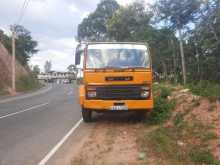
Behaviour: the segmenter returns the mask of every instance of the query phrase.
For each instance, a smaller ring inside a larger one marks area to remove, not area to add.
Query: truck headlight
[[[88,97],[91,98],[97,97],[96,96],[96,91],[88,91],[87,94]]]
[[[145,91],[149,91],[150,89],[150,87],[148,86],[143,86],[142,85],[141,90]]]
[[[144,98],[148,98],[150,94],[150,92],[148,91],[142,91],[141,93],[141,97]]]

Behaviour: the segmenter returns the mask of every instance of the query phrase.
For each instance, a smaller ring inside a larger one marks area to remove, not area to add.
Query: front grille
[[[141,98],[141,87],[144,85],[129,85],[119,86],[113,85],[115,86],[96,86],[96,93],[97,91],[96,98],[94,99],[111,100],[143,100],[147,98]]]

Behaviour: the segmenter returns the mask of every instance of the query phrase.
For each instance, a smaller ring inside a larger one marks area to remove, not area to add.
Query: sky
[[[46,60],[52,61],[52,70],[61,71],[65,71],[70,64],[74,64],[74,51],[77,44],[74,38],[76,37],[78,24],[90,13],[94,11],[96,7],[100,0],[30,0],[26,9],[23,17],[20,23],[22,25],[31,32],[32,38],[38,42],[38,48],[39,52],[31,57],[29,64],[33,66],[34,65],[39,65],[41,71],[44,71],[44,64]],[[2,29],[7,33],[9,33],[9,25],[16,23],[18,19],[24,0],[0,0],[0,29]],[[118,3],[122,5],[126,5],[136,0],[117,0]],[[144,1],[149,2],[153,0],[146,0]]]

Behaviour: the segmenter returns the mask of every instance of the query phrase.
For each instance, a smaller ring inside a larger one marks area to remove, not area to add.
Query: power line
[[[16,45],[15,38],[16,34],[14,33],[16,33],[14,28],[15,28],[13,24],[11,31],[12,29],[12,61],[11,65],[12,69],[11,67],[12,71],[12,92],[11,92],[14,96],[16,93],[16,82],[15,84],[16,78],[16,52],[15,48],[16,50]],[[30,0],[24,0],[22,7],[19,14],[17,22],[14,23],[19,24],[21,21],[24,15],[26,9]]]
[[[20,11],[18,19],[16,23],[17,24],[19,24],[23,18],[25,13],[25,11],[27,8],[28,4],[30,0],[24,0],[23,4]]]

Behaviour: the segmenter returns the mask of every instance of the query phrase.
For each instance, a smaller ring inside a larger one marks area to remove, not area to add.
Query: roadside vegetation
[[[139,131],[137,141],[139,144],[141,152],[146,154],[149,157],[158,158],[158,162],[168,164],[178,164],[183,165],[187,164],[210,165],[216,165],[220,164],[220,162],[213,153],[213,149],[209,148],[210,142],[217,141],[218,137],[213,131],[214,125],[210,122],[205,122],[197,118],[193,114],[193,110],[200,106],[201,99],[197,96],[191,95],[188,90],[173,86],[165,84],[158,84],[154,85],[155,103],[155,108],[146,121],[145,127]],[[205,113],[209,113],[209,108],[211,112],[212,105],[211,104]],[[186,101],[188,97],[192,97],[192,100]],[[146,157],[145,162],[149,164],[149,160]],[[148,125],[153,122],[154,126]]]
[[[172,113],[172,111],[175,107],[175,100],[168,100],[168,97],[172,95],[171,94],[172,90],[173,90],[171,86],[165,85],[157,84],[153,86],[154,104],[154,110],[151,112],[149,117],[148,118],[147,122],[153,124],[159,124],[164,122],[167,120],[168,120]]]
[[[220,84],[207,81],[201,81],[198,83],[190,83],[185,87],[188,87],[192,92],[193,93],[197,95],[209,98],[211,100],[220,100]]]
[[[38,43],[32,38],[31,33],[31,32],[24,27],[20,25],[14,25],[9,28],[13,28],[16,34],[16,44],[15,48],[16,54],[16,58],[17,68],[16,73],[17,77],[16,84],[17,92],[24,92],[37,89],[42,85],[37,81],[36,76],[40,71],[38,67],[34,66],[32,72],[31,69],[28,65],[28,61],[29,61],[32,55],[38,52],[37,47]],[[3,77],[0,80],[0,84],[2,84],[2,87],[0,87],[0,95],[6,95],[10,93],[11,81],[11,77],[10,73],[11,67],[6,64],[11,63],[11,58],[5,58],[11,55],[12,47],[11,36],[6,33],[2,30],[0,28],[0,40],[1,44],[3,44],[7,51],[3,54],[8,54],[4,57],[0,58],[1,63],[4,64],[1,68],[0,72]],[[5,50],[3,49],[4,50],[0,50],[1,51]]]
[[[36,79],[34,75],[30,74],[32,75],[22,76],[16,81],[16,83],[17,91],[20,92],[25,92],[38,89],[43,86],[42,85],[42,83],[41,85],[37,79]]]
[[[6,92],[5,88],[4,90],[2,86],[2,89],[0,86],[0,96],[8,95],[9,94],[7,90]]]

